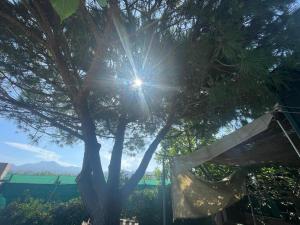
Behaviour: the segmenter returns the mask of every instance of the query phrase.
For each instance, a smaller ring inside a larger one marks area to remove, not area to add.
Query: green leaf
[[[107,0],[97,0],[98,4],[102,7],[106,7],[108,4]]]
[[[79,6],[79,0],[51,0],[52,7],[53,7],[60,17],[61,21],[65,20],[67,18],[73,14],[75,13]]]

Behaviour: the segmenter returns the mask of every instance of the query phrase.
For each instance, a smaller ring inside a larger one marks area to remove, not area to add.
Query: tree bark
[[[126,123],[122,118],[119,122],[114,148],[113,149],[108,181],[106,182],[103,175],[99,153],[100,147],[95,137],[93,123],[90,123],[86,114],[85,116],[80,118],[85,118],[84,124],[83,135],[85,139],[85,151],[82,170],[77,179],[78,185],[83,201],[91,216],[92,222],[93,225],[119,225],[122,207],[122,204],[134,190],[141,178],[142,178],[155,150],[160,142],[168,132],[173,122],[173,116],[171,116],[164,127],[159,132],[154,140],[150,145],[139,167],[136,172],[123,187],[119,186],[121,160]]]
[[[95,190],[95,184],[93,184],[93,178],[91,174],[83,174],[81,173],[78,178],[78,187],[84,203],[87,209],[90,214],[92,225],[120,225],[120,219],[122,207],[122,203],[119,190],[117,193],[115,190],[106,189],[105,191],[100,191],[101,189],[103,190],[103,186],[99,186]],[[101,198],[98,197],[100,192],[101,192]],[[94,163],[91,160],[90,163]]]
[[[122,152],[126,122],[122,120],[118,126],[115,144],[113,151],[112,162],[110,166],[110,179],[106,182],[102,174],[101,163],[99,155],[100,145],[96,141],[93,134],[92,124],[90,124],[85,120],[86,133],[90,133],[84,135],[85,139],[85,150],[82,170],[77,179],[79,191],[80,191],[83,201],[91,217],[93,225],[119,225],[122,207],[121,195],[119,185],[121,160]]]
[[[104,202],[99,201],[99,199],[95,198],[93,188],[91,188],[91,185],[86,177],[85,177],[83,182],[78,185],[84,203],[87,208],[91,218],[92,225],[118,225],[120,224],[120,220],[122,207],[122,203],[119,196],[121,196],[117,193],[115,193],[108,190],[105,194],[106,198],[105,198]]]
[[[122,208],[122,204],[120,196],[120,192],[109,192],[111,193],[107,193],[108,199],[107,197],[105,206],[104,215],[104,221],[105,225],[118,225],[120,224],[120,220]]]
[[[78,188],[82,198],[84,204],[91,217],[93,224],[98,225],[104,225],[104,215],[103,211],[104,207],[104,199],[103,199],[105,188],[105,183],[101,184],[101,178],[100,178],[98,169],[96,169],[99,165],[98,157],[99,157],[99,145],[98,149],[91,149],[86,146],[84,156],[82,169],[80,173],[77,178]]]

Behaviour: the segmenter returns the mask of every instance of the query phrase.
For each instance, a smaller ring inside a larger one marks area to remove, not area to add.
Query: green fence
[[[47,201],[58,201],[56,202],[66,201],[79,196],[76,183],[76,176],[59,175],[40,175],[12,174],[8,174],[4,179],[2,184],[0,188],[0,208],[13,201],[18,200],[23,200],[29,197],[41,199]],[[138,188],[148,188],[155,187],[160,185],[160,181],[156,179],[150,179],[146,177],[139,182]]]

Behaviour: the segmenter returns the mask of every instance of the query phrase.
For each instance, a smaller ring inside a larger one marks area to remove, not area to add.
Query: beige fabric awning
[[[243,186],[244,178],[240,175],[234,175],[226,180],[215,183],[211,183],[199,179],[189,172],[193,168],[198,166],[208,161],[228,165],[233,165],[244,166],[253,164],[272,163],[279,163],[289,165],[300,166],[300,161],[292,146],[279,127],[272,113],[267,113],[254,121],[208,146],[206,146],[188,155],[174,157],[171,170],[173,210],[173,218],[197,218],[214,214],[237,201],[241,198],[244,193]],[[286,120],[283,117],[282,121],[288,128],[289,135],[298,146],[300,146],[300,141],[296,134],[291,128]]]
[[[221,181],[217,182],[211,182],[199,179],[190,172],[186,171],[175,175],[172,179],[172,193],[173,215],[174,219],[192,218],[196,218],[208,216],[212,215],[222,210],[235,202],[239,201],[245,193],[244,183],[245,175],[240,171],[225,179]]]

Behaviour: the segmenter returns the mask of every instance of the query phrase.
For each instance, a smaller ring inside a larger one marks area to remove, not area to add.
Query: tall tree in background
[[[14,1],[2,0],[0,4],[0,103],[1,115],[17,121],[34,139],[38,139],[43,135],[49,135],[59,143],[71,144],[82,140],[84,144],[84,156],[82,170],[77,179],[79,189],[83,200],[92,218],[93,224],[102,225],[114,225],[119,223],[122,205],[143,176],[152,157],[160,142],[174,125],[195,124],[207,132],[214,132],[221,126],[234,119],[242,117],[254,117],[273,103],[266,87],[268,82],[276,81],[269,76],[286,58],[293,57],[295,44],[283,42],[281,37],[290,37],[289,33],[298,24],[290,22],[293,14],[294,1],[262,1],[214,0],[210,1],[126,0],[95,1],[73,0],[34,0]],[[144,155],[137,169],[124,185],[120,184],[122,154],[132,154],[142,150]],[[99,154],[102,141],[109,138],[114,140],[107,179],[104,177]],[[146,141],[149,145],[143,150]]]

